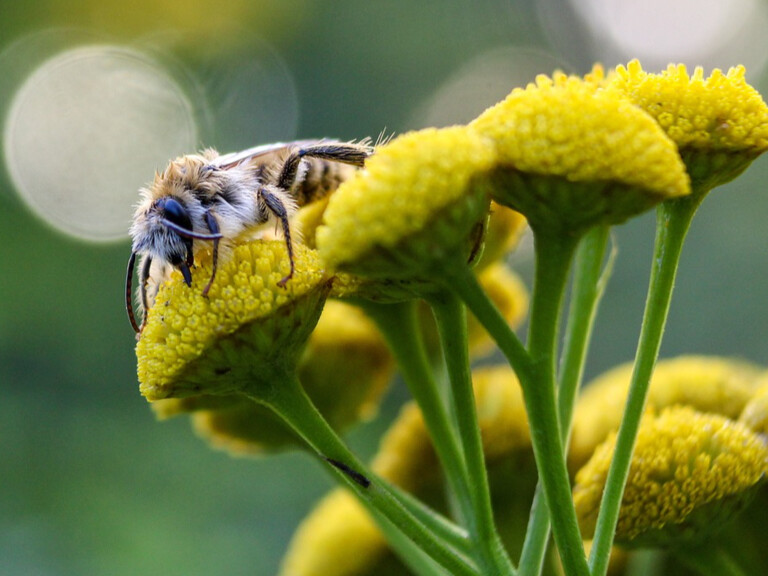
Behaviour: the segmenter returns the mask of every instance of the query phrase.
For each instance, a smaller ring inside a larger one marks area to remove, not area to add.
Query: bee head
[[[167,258],[170,264],[179,269],[182,273],[186,284],[191,286],[191,276],[189,268],[194,263],[193,252],[193,238],[197,236],[194,231],[191,219],[187,210],[181,202],[170,195],[159,199],[154,206],[161,224],[171,231],[172,235],[177,236],[177,241],[168,243],[168,249]]]

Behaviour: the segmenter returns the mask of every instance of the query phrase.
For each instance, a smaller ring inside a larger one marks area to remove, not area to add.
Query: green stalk
[[[521,383],[530,424],[534,453],[545,495],[551,509],[558,512],[552,516],[553,530],[563,564],[569,575],[585,576],[589,574],[574,510],[558,420],[555,384],[555,358],[560,309],[570,261],[578,238],[561,235],[536,237],[536,275],[528,341],[528,353],[524,350],[504,319],[482,289],[474,276],[466,266],[452,268],[453,280],[450,285],[492,336],[515,370]]]
[[[467,531],[463,528],[458,526],[449,519],[433,510],[416,497],[393,484],[386,483],[388,490],[401,504],[408,511],[429,530],[460,553],[467,555],[471,554],[473,544]],[[383,483],[387,481],[378,479]]]
[[[450,487],[457,498],[466,521],[472,513],[472,499],[469,487],[469,479],[461,447],[430,365],[424,346],[416,313],[415,301],[394,304],[376,304],[368,302],[361,304],[366,313],[373,319],[384,336],[397,362],[407,386],[420,409]]]
[[[608,242],[610,230],[609,226],[598,226],[591,229],[583,239],[576,254],[572,296],[567,323],[558,397],[558,407],[563,441],[567,449],[575,403],[582,380],[583,372],[597,309],[612,270],[613,254],[604,270],[602,266]]]
[[[558,409],[563,445],[567,448],[574,405],[581,380],[597,306],[602,295],[607,278],[610,273],[610,263],[601,278],[601,269],[609,235],[609,226],[597,226],[590,230],[580,243],[576,253],[572,294],[567,323],[558,397]],[[541,574],[550,531],[549,510],[543,495],[543,487],[540,481],[536,490],[520,562],[520,574]]]
[[[692,219],[705,194],[693,194],[688,197],[663,202],[657,209],[657,226],[653,262],[645,310],[625,412],[618,434],[615,451],[607,479],[596,526],[590,558],[591,576],[602,576],[606,574],[625,485],[628,477],[632,454],[646,399],[651,376],[659,351],[671,299],[682,246]]]
[[[286,374],[271,386],[269,392],[261,392],[252,399],[269,407],[288,424],[329,467],[330,471],[346,484],[367,508],[378,518],[382,516],[390,523],[395,526],[422,551],[452,574],[460,574],[464,576],[478,576],[478,571],[464,558],[424,526],[390,493],[385,484],[379,482],[337,436],[306,395],[295,375]],[[381,529],[389,528],[384,522]]]
[[[465,307],[454,293],[445,291],[428,298],[437,323],[450,382],[450,392],[469,477],[469,490],[473,513],[468,519],[469,530],[479,547],[486,574],[515,574],[514,567],[505,551],[495,527],[482,440],[476,410],[474,391],[471,377]]]

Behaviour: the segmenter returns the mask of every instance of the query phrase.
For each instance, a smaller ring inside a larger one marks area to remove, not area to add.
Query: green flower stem
[[[619,429],[615,451],[607,479],[599,513],[590,558],[590,565],[593,576],[602,576],[606,573],[624,490],[628,475],[636,437],[644,407],[651,376],[658,354],[672,295],[676,273],[684,240],[693,217],[704,194],[693,194],[689,197],[663,202],[657,209],[657,226],[653,262],[645,310],[625,412]]]
[[[422,412],[427,427],[449,484],[461,507],[461,512],[466,520],[473,514],[472,499],[469,487],[470,482],[461,448],[450,417],[431,368],[422,339],[414,301],[393,304],[378,304],[367,302],[361,304],[364,310],[377,324],[397,361],[407,386]]]
[[[566,330],[558,398],[558,410],[563,444],[567,448],[574,405],[581,380],[597,306],[602,295],[610,270],[610,263],[601,277],[601,269],[609,235],[609,226],[596,226],[589,231],[580,243],[576,253],[572,294]],[[543,487],[540,481],[537,485],[520,563],[521,574],[539,574],[542,569],[550,532],[549,511],[542,492]]]
[[[385,484],[379,482],[337,436],[306,395],[296,376],[285,370],[283,377],[272,380],[273,384],[266,389],[262,387],[252,398],[270,408],[288,424],[329,467],[331,471],[351,489],[364,505],[378,517],[382,516],[397,528],[424,552],[451,573],[466,576],[478,576],[478,571],[459,554],[426,528],[392,495]]]
[[[699,546],[691,547],[679,546],[670,550],[677,559],[703,576],[746,576],[746,573],[722,547],[711,541],[707,542]]]
[[[401,488],[382,479],[378,480],[386,485],[389,491],[401,504],[407,510],[428,529],[460,553],[470,555],[474,545],[467,531],[463,528],[458,526],[449,519],[433,510],[421,501]]]
[[[551,510],[557,511],[552,518],[553,530],[563,564],[568,575],[585,576],[589,574],[574,509],[558,419],[555,384],[555,353],[560,309],[570,261],[578,239],[565,235],[537,236],[536,248],[537,266],[529,333],[529,351],[526,352],[499,312],[482,289],[474,275],[466,266],[452,268],[450,287],[457,293],[492,336],[515,370],[521,383],[530,424],[534,453],[545,494]]]
[[[602,266],[611,229],[607,226],[596,226],[589,231],[583,239],[576,253],[572,293],[568,319],[566,325],[566,332],[559,386],[558,409],[561,426],[561,435],[566,448],[568,444],[573,413],[586,359],[597,309],[612,269],[612,256],[604,270]]]
[[[514,574],[514,568],[502,544],[495,527],[481,435],[477,416],[474,392],[470,369],[466,316],[466,310],[463,304],[453,292],[444,291],[428,298],[436,319],[450,382],[450,391],[470,481],[469,490],[472,500],[473,514],[468,520],[469,528],[477,543],[485,563],[485,574]]]

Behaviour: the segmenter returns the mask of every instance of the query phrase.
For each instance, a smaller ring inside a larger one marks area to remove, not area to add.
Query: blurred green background
[[[184,418],[158,424],[137,389],[133,336],[123,309],[124,270],[130,250],[126,232],[137,190],[172,155],[192,150],[172,150],[157,163],[144,166],[137,183],[122,174],[112,152],[130,164],[146,144],[82,122],[83,132],[47,137],[45,124],[35,127],[38,157],[19,158],[6,120],[4,156],[42,173],[54,166],[62,190],[29,190],[51,200],[53,214],[78,201],[85,228],[112,214],[126,223],[124,240],[90,243],[56,231],[23,205],[8,166],[0,178],[0,573],[47,575],[274,575],[293,528],[331,483],[314,461],[296,453],[246,461],[210,450],[192,434]],[[759,0],[725,2],[604,2],[600,0],[371,2],[288,0],[254,1],[242,0],[115,3],[101,0],[49,0],[32,4],[0,0],[0,102],[4,119],[20,86],[39,66],[63,50],[91,43],[126,46],[160,63],[187,99],[196,131],[192,147],[213,146],[227,152],[275,140],[329,136],[348,139],[469,120],[515,87],[555,68],[584,74],[595,60],[610,66],[638,56],[646,68],[657,70],[669,61],[724,67],[745,62],[750,82],[766,93],[766,8]],[[767,240],[768,163],[762,158],[741,178],[711,195],[696,218],[684,253],[662,355],[697,353],[735,355],[768,364]],[[653,216],[647,215],[615,229],[619,259],[597,323],[587,376],[632,358],[642,309],[653,240]],[[388,395],[378,419],[352,431],[350,442],[364,456],[372,453],[379,435],[407,395],[399,384]],[[48,141],[77,158],[113,157],[73,174],[55,163],[57,152],[44,147]],[[513,260],[528,279],[531,271],[530,250],[523,247]],[[114,185],[89,186],[114,174]]]

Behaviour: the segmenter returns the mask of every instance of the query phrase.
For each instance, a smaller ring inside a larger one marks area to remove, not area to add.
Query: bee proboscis
[[[222,156],[212,149],[177,158],[161,173],[156,173],[153,183],[141,190],[141,200],[136,210],[130,232],[133,242],[126,277],[126,307],[132,327],[139,335],[146,322],[146,312],[153,302],[158,288],[167,278],[174,267],[180,271],[187,286],[191,286],[191,269],[198,251],[204,244],[212,245],[212,274],[202,293],[207,296],[215,278],[218,259],[229,248],[228,244],[248,229],[272,220],[280,227],[285,241],[291,270],[278,284],[284,286],[294,273],[290,218],[299,207],[326,196],[363,164],[374,150],[367,139],[358,143],[328,140],[303,140],[294,142],[269,144]],[[144,313],[141,324],[137,323],[132,301],[132,281],[137,255],[142,259],[139,268],[139,300]]]

